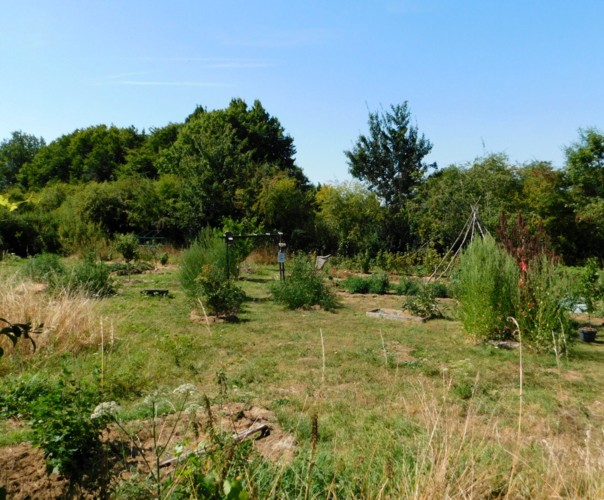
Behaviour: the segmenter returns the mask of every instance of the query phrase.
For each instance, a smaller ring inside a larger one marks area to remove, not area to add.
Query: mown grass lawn
[[[602,396],[604,342],[587,344],[577,341],[568,356],[544,355],[473,344],[463,334],[452,299],[441,302],[447,318],[420,323],[371,318],[365,312],[375,308],[401,308],[402,298],[392,294],[384,296],[338,294],[341,304],[334,313],[318,309],[289,311],[271,301],[269,284],[279,277],[275,267],[259,267],[237,281],[250,298],[236,322],[206,322],[200,305],[189,303],[180,289],[176,267],[160,267],[157,271],[121,278],[118,294],[94,304],[98,320],[94,344],[70,353],[41,349],[33,355],[9,354],[0,363],[1,374],[6,377],[35,371],[52,378],[66,364],[76,377],[100,377],[107,398],[117,400],[134,417],[141,400],[152,391],[192,382],[211,399],[219,398],[268,408],[276,413],[282,426],[294,435],[300,446],[295,464],[250,467],[248,482],[257,496],[296,497],[455,497],[496,498],[501,496],[542,498],[560,496],[597,498],[604,496],[604,400]],[[142,289],[169,289],[170,297],[150,297],[141,293]],[[318,420],[318,444],[311,447],[311,422],[314,414]],[[14,431],[6,441],[23,439],[27,434]]]

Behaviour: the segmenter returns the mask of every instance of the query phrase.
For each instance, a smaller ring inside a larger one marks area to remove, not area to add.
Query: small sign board
[[[285,263],[286,259],[286,257],[285,252],[278,252],[278,262],[281,263]]]

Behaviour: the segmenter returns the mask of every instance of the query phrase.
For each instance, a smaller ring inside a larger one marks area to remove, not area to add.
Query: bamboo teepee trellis
[[[448,273],[456,259],[466,244],[471,242],[478,233],[482,239],[489,232],[481,221],[478,214],[478,204],[472,206],[471,213],[457,238],[451,247],[443,257],[441,261],[436,267],[433,273],[428,279],[428,281],[437,280],[441,278]]]

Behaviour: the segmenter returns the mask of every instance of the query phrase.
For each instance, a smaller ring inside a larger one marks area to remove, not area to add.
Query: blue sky
[[[482,0],[265,1],[145,0],[0,0],[0,50],[3,58],[0,82],[0,141],[16,130],[44,137],[47,142],[76,129],[104,123],[147,129],[185,120],[198,104],[211,109],[225,108],[233,97],[259,99],[270,114],[277,117],[296,143],[298,164],[313,182],[345,181],[350,178],[343,150],[351,149],[358,135],[366,131],[368,112],[408,100],[415,123],[434,145],[429,159],[442,166],[467,162],[488,152],[505,152],[513,162],[544,160],[563,166],[563,147],[577,140],[579,127],[604,127],[604,2],[597,0],[556,1]]]

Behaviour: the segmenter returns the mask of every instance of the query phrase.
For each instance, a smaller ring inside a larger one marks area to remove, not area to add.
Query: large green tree
[[[279,173],[295,180],[298,188],[308,189],[308,181],[299,167],[295,165],[293,139],[286,133],[278,120],[267,113],[257,100],[250,109],[242,99],[234,99],[226,109],[207,112],[204,108],[198,107],[181,128],[176,141],[163,157],[160,163],[160,173],[171,173],[183,179],[183,201],[187,206],[187,225],[190,235],[194,235],[205,225],[218,226],[222,218],[227,217],[236,219],[255,215],[259,195],[267,181]]]
[[[604,197],[604,136],[597,129],[589,128],[579,130],[580,140],[565,149],[566,163],[566,171],[577,205],[581,206],[589,204],[594,197]]]
[[[126,164],[127,155],[129,151],[140,147],[144,141],[144,136],[132,128],[120,128],[113,126],[100,125],[77,130],[70,134],[62,136],[45,147],[40,148],[35,157],[20,170],[18,177],[21,183],[29,189],[39,189],[52,182],[66,182],[77,183],[93,181],[99,182],[115,180],[120,167]]]
[[[381,204],[376,194],[368,190],[357,182],[352,182],[333,185],[325,185],[319,188],[316,194],[318,237],[323,246],[322,250],[328,253],[337,253],[341,255],[351,256],[363,252],[375,253],[381,246],[383,238],[384,223],[386,218],[386,210]]]
[[[503,154],[490,154],[463,165],[451,165],[432,174],[419,188],[417,196],[409,203],[409,217],[412,222],[412,229],[421,242],[430,242],[442,251],[447,251],[460,234],[471,212],[473,206],[477,206],[482,223],[494,234],[501,212],[512,213],[517,210],[521,186],[516,167],[510,164],[509,159]]]
[[[566,161],[566,171],[575,214],[575,220],[574,231],[571,237],[576,249],[576,260],[584,260],[592,255],[604,260],[604,135],[594,128],[579,130],[579,140],[565,149]]]
[[[368,135],[360,135],[351,151],[345,151],[352,176],[366,182],[371,190],[377,193],[388,207],[399,210],[404,206],[405,202],[413,196],[427,171],[437,164],[426,164],[423,159],[431,152],[432,143],[418,132],[418,127],[411,125],[411,115],[407,102],[397,105],[392,105],[389,111],[370,112],[368,121],[369,129]]]
[[[38,151],[46,144],[42,137],[39,138],[21,131],[13,131],[10,138],[3,140],[0,144],[0,192],[3,192],[16,183],[17,179],[17,175],[22,167],[27,163],[32,161]]]

